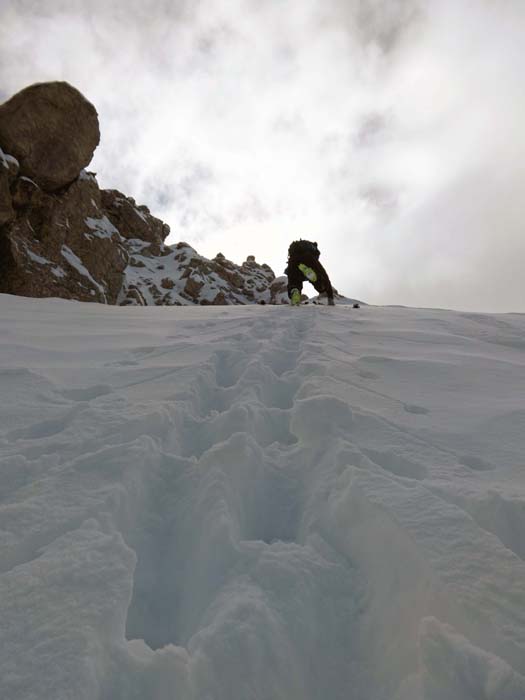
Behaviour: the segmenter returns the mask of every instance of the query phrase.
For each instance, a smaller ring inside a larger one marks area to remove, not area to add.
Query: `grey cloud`
[[[522,0],[474,0],[468,4],[450,0],[222,0],[45,0],[3,0],[0,6],[0,94],[4,98],[33,81],[68,79],[97,105],[103,137],[93,163],[102,186],[120,188],[170,223],[173,243],[182,236],[208,255],[220,249],[235,260],[252,253],[281,270],[289,239],[300,235],[318,240],[337,288],[370,301],[480,308],[507,309],[525,297],[525,281],[517,269],[523,253],[519,207],[525,157],[522,35],[525,31],[525,7]]]
[[[359,194],[363,200],[379,210],[383,214],[389,217],[393,215],[399,206],[399,196],[397,192],[391,188],[382,185],[377,183],[372,183],[362,187]]]
[[[333,2],[326,3],[319,12],[321,26],[335,24],[345,27],[349,34],[359,39],[362,43],[367,44],[375,43],[386,53],[393,51],[402,41],[407,30],[415,23],[423,19],[426,2],[422,0],[338,0]]]
[[[378,113],[371,113],[364,116],[358,125],[354,141],[355,147],[367,147],[375,145],[381,138],[385,136],[388,129],[389,121],[385,114]]]
[[[411,25],[418,20],[421,20],[423,15],[422,4],[419,0],[381,0],[377,2],[360,3],[357,16],[359,27],[365,38],[371,41],[376,41],[385,52],[389,52],[395,49],[402,39],[404,34]]]

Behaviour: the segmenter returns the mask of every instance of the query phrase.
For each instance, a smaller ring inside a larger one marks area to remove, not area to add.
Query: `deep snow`
[[[0,296],[0,698],[16,700],[524,700],[525,693],[525,314],[494,315],[376,307],[117,307]]]

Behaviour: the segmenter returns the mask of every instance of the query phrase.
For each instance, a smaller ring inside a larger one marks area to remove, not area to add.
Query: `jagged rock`
[[[53,192],[71,183],[89,163],[99,142],[100,136],[97,112],[94,106],[76,89],[65,82],[50,82],[31,85],[18,93],[0,106],[0,145],[4,151],[10,153],[19,161],[21,174],[33,179],[43,190]]]
[[[121,243],[121,236],[101,210],[99,189],[95,179],[80,178],[59,195],[47,194],[27,179],[19,178],[14,187],[17,203],[17,219],[3,229],[2,244],[3,261],[0,282],[0,291],[28,296],[51,296],[115,304],[122,285],[123,273],[128,263],[128,255]]]
[[[188,277],[184,288],[184,292],[189,296],[195,300],[196,300],[202,288],[204,283],[198,281],[191,277]]]
[[[163,280],[162,278],[160,285],[165,289],[173,289],[175,285],[174,280],[170,278],[164,278]]]
[[[134,305],[145,306],[146,303],[142,294],[136,287],[130,286],[127,290],[127,297],[121,301],[121,305]]]
[[[289,303],[287,292],[288,279],[285,275],[274,279],[270,286],[270,304],[278,304]]]
[[[15,209],[23,209],[29,207],[35,197],[41,200],[42,191],[34,181],[26,177],[21,177],[16,179],[11,189],[13,205]],[[36,200],[35,201],[35,205],[37,205]]]
[[[117,190],[102,190],[102,205],[113,224],[120,232],[123,237],[131,239],[136,238],[150,242],[151,246],[150,251],[151,255],[159,255],[161,245],[169,234],[170,230],[169,226],[157,218],[152,216],[148,208],[144,206],[137,206],[133,198],[127,197]]]
[[[204,305],[246,304],[264,302],[270,303],[270,286],[275,277],[270,267],[252,262],[238,266],[220,254],[210,260],[198,254],[189,244],[182,242],[172,246],[161,245],[161,257],[153,257],[149,251],[150,243],[136,239],[131,239],[126,242],[133,261],[142,260],[145,267],[138,270],[136,266],[127,266],[122,293],[119,298],[121,304],[137,303],[126,291],[132,286],[142,290],[146,304],[157,304],[159,296],[153,295],[151,289],[156,288],[157,292],[163,292],[161,299],[163,304],[179,304],[198,303]],[[166,291],[166,280],[173,280],[173,286]],[[159,271],[158,259],[163,259],[162,271]]]

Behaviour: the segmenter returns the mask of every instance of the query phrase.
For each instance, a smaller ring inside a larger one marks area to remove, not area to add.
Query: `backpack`
[[[317,246],[317,242],[312,242],[305,240],[300,239],[299,241],[295,241],[290,244],[288,251],[288,257],[300,257],[305,254],[312,255],[319,259],[320,252]]]

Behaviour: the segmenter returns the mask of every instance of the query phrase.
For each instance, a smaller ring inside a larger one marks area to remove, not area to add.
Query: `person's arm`
[[[319,260],[312,261],[311,267],[316,273],[317,277],[317,281],[314,285],[316,289],[319,293],[325,293],[327,296],[329,305],[334,305],[333,290],[330,280],[326,271]]]

